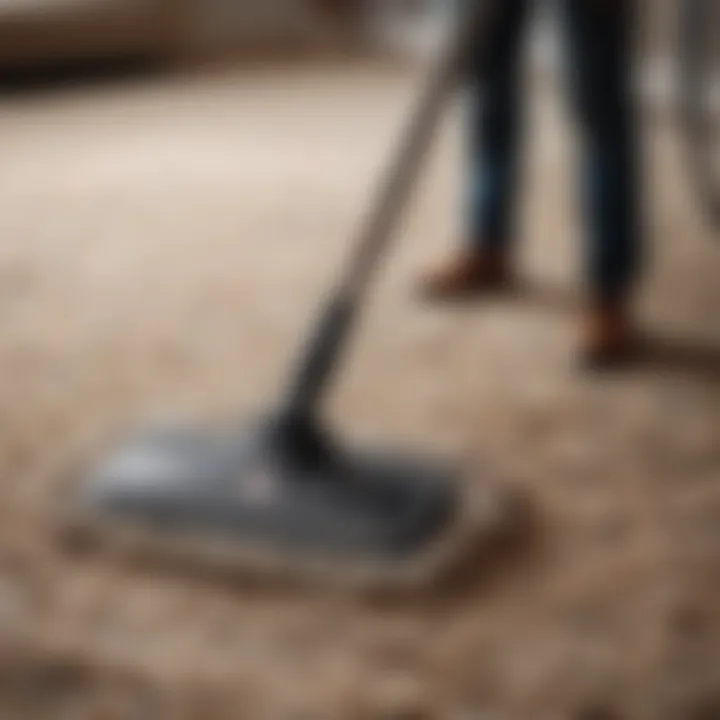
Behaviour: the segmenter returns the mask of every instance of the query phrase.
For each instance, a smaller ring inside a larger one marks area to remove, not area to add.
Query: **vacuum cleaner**
[[[499,518],[496,492],[491,482],[463,482],[456,468],[436,460],[401,455],[384,449],[348,448],[324,423],[319,409],[358,317],[367,291],[432,140],[443,109],[465,66],[483,44],[483,33],[493,2],[475,2],[458,24],[457,33],[432,72],[374,208],[363,227],[346,272],[327,303],[275,412],[250,424],[217,431],[188,428],[163,428],[134,436],[95,468],[73,502],[69,526],[141,554],[156,552],[234,571],[278,571],[312,579],[318,572],[341,578],[344,583],[356,578],[366,587],[414,587],[434,580],[468,551],[473,554]]]

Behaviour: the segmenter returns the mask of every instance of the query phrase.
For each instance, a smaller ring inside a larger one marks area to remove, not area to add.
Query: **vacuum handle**
[[[357,306],[349,295],[338,294],[324,307],[314,334],[310,339],[298,370],[295,374],[288,398],[285,410],[286,419],[290,425],[307,424],[312,417],[323,389],[328,383],[332,372],[337,366],[340,354],[352,329]]]
[[[498,0],[473,0],[471,8],[459,19],[456,34],[431,76],[421,96],[395,160],[385,180],[379,187],[372,211],[362,228],[346,274],[322,314],[316,331],[304,353],[288,397],[288,414],[296,418],[305,419],[311,415],[339,360],[357,315],[361,302],[391,238],[432,141],[447,100],[456,86],[460,73],[482,42],[488,14]]]
[[[487,26],[487,17],[490,10],[499,0],[471,0],[472,7],[458,18],[454,37],[433,72],[420,98],[406,130],[395,161],[383,183],[379,185],[371,211],[355,243],[355,253],[349,264],[348,271],[341,284],[343,292],[358,300],[369,284],[384,252],[388,247],[395,226],[400,219],[413,187],[414,181],[418,178],[446,104],[457,84],[459,78],[482,42],[483,32]]]

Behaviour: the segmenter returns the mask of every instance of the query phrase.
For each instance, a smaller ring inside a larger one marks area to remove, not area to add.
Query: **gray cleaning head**
[[[285,436],[290,431],[271,422],[242,433],[229,431],[222,434],[180,430],[147,434],[121,448],[95,472],[81,494],[82,512],[159,532],[211,537],[292,553],[309,554],[331,558],[359,556],[378,561],[398,559],[415,554],[434,541],[453,519],[457,501],[449,470],[435,465],[379,452],[352,452],[340,449],[314,432],[312,446],[307,442],[308,432],[298,444],[297,437]]]

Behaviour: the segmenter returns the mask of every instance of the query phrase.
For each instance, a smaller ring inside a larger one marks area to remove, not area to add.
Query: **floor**
[[[459,234],[461,108],[451,113],[327,411],[347,436],[389,438],[460,458],[473,483],[497,477],[528,498],[533,530],[452,592],[430,592],[396,603],[357,599],[330,592],[221,584],[62,554],[49,528],[78,480],[78,469],[126,429],[170,414],[220,420],[263,407],[280,392],[286,367],[325,288],[329,287],[403,120],[417,78],[412,71],[365,65],[253,69],[5,97],[0,105],[0,491],[0,718],[154,718],[536,720],[720,718],[720,245],[695,210],[680,162],[680,148],[667,118],[649,118],[648,223],[653,262],[639,306],[653,349],[643,365],[602,379],[584,375],[572,364],[581,296],[581,259],[568,128],[550,91],[540,90],[521,224],[524,239],[520,260],[527,290],[507,301],[434,309],[417,304],[411,286],[418,271],[447,251]]]

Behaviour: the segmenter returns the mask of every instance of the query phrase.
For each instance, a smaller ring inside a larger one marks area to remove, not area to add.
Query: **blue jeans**
[[[559,0],[566,40],[568,78],[572,104],[584,145],[582,188],[584,211],[587,225],[586,264],[590,289],[598,298],[613,300],[628,293],[638,274],[642,231],[639,215],[639,165],[632,88],[632,41],[634,25],[634,0]],[[489,45],[476,60],[483,69],[473,84],[470,144],[470,241],[505,252],[513,242],[513,218],[522,140],[521,53],[533,0],[499,0]]]

